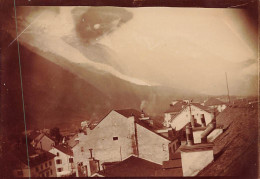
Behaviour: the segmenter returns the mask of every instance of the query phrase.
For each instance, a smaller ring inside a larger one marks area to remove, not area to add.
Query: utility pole
[[[225,71],[226,81],[227,89],[228,95],[228,99],[230,105],[230,101],[229,90],[228,83],[227,74]]]

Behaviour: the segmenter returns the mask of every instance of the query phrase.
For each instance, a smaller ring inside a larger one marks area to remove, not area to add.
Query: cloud
[[[95,43],[95,41],[105,35],[107,35],[116,30],[123,24],[129,21],[132,17],[132,13],[128,11],[123,8],[109,7],[90,7],[84,12],[83,13],[81,8],[81,15],[77,14],[81,18],[74,18],[76,23],[76,32],[78,36],[83,42],[90,43]],[[76,7],[73,11],[75,16],[76,16],[76,12],[78,12],[77,8]]]

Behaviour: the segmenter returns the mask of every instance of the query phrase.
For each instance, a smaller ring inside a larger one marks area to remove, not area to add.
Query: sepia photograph
[[[32,0],[24,1],[15,0],[9,2],[2,0],[1,13],[0,81],[1,85],[0,110],[0,178],[30,177],[149,177],[214,177],[259,178],[259,165],[258,110],[259,106],[258,5],[257,1],[222,1],[217,4],[212,3],[169,1],[159,1],[133,0],[123,3],[100,0],[96,3],[88,1],[63,1],[68,3]]]

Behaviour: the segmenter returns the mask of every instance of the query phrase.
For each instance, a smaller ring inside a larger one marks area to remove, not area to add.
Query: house
[[[123,161],[131,155],[135,155],[140,158],[159,164],[162,164],[163,160],[168,160],[169,156],[168,145],[171,142],[169,138],[155,132],[150,125],[150,122],[146,122],[147,118],[143,119],[142,113],[133,109],[126,109],[122,110],[113,110],[107,114],[93,130],[89,130],[84,134],[79,134],[79,142],[73,149],[75,163],[77,168],[77,176],[91,176],[94,172],[89,172],[90,168],[89,159],[93,159],[93,163],[98,164],[102,170],[102,164],[106,162],[114,162]],[[80,171],[83,171],[83,175]]]
[[[170,107],[164,114],[164,121],[163,125],[167,127],[171,127],[177,131],[181,129],[189,122],[191,117],[194,117],[196,123],[200,125],[206,125],[210,123],[213,118],[212,109],[209,108],[201,105],[202,104],[196,103],[190,103],[186,101],[178,101],[171,104],[170,103]],[[204,121],[201,120],[201,115],[204,115]]]
[[[154,177],[155,175],[155,171],[161,169],[162,166],[156,163],[137,157],[133,155],[130,156],[124,160],[113,165],[107,168],[92,175],[92,177]]]
[[[218,112],[222,112],[227,106],[228,105],[224,102],[212,97],[213,98],[210,98],[203,103],[203,105],[208,107],[212,109],[217,109]]]
[[[54,139],[51,138],[53,137],[51,137],[46,133],[41,133],[38,135],[33,139],[32,140],[31,144],[34,148],[39,149],[46,150],[44,151],[49,151],[55,143]]]
[[[69,147],[70,146],[72,148],[78,144],[78,134],[74,134],[76,135],[71,136],[69,140],[66,141]]]
[[[54,159],[55,163],[56,170],[57,176],[58,177],[70,176],[74,173],[76,172],[73,159],[73,153],[69,146],[63,145],[56,145],[52,147],[49,152],[55,155]]]
[[[214,161],[214,155],[213,150],[214,144],[208,140],[208,136],[214,132],[216,128],[216,122],[215,117],[211,123],[204,127],[193,127],[190,121],[185,127],[185,135],[180,137],[186,141],[182,141],[181,146],[174,153],[170,153],[170,158],[168,161],[164,161],[161,170],[156,170],[155,176],[158,177],[182,177],[182,176],[186,177],[195,176],[206,167]],[[194,134],[194,130],[200,130],[204,131],[200,135],[201,141],[198,143],[195,142]],[[191,117],[191,121],[193,120]]]
[[[10,160],[13,164],[13,176],[16,177],[56,177],[56,173],[54,159],[55,155],[43,150],[37,149],[36,150],[31,147],[28,148],[29,160],[29,166],[28,164],[28,160],[27,155],[26,146],[18,148],[15,151],[9,152],[8,160]]]

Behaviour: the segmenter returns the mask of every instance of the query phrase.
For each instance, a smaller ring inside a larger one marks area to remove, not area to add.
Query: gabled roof
[[[44,136],[45,136],[54,142],[56,141],[49,135],[45,133],[41,133],[37,138],[36,136],[35,143],[36,145],[41,141]],[[41,136],[40,137],[40,135],[41,135]],[[40,139],[37,139],[38,138]]]
[[[27,134],[27,138],[31,140],[33,140],[38,137],[41,133],[37,131],[36,132],[35,130]]]
[[[192,105],[197,107],[209,113],[211,113],[215,111],[207,107],[202,105],[199,103],[191,103]]]
[[[191,103],[191,105],[192,105],[203,110],[208,113],[213,113],[211,112],[215,111],[205,106],[200,105],[202,104],[196,103]],[[181,110],[180,111],[180,112],[173,115],[171,115],[171,117],[170,122],[174,120],[178,115],[180,115],[185,108],[189,106],[187,105]]]
[[[134,118],[135,122],[148,130],[166,139],[170,141],[171,139],[168,138],[158,133],[156,133],[154,129],[150,126],[149,125],[147,122],[139,120],[139,117],[140,119],[142,113],[139,111],[135,109],[123,109],[119,110],[111,110],[114,111],[128,118],[129,117],[134,116]],[[111,112],[111,111],[99,122],[99,123],[108,116]]]
[[[79,144],[77,143],[79,142],[74,139],[78,138],[78,134],[76,134],[73,136],[67,141],[68,145],[72,148],[76,145]]]
[[[119,110],[113,110],[124,116],[128,118],[132,116],[139,117],[141,117],[141,112],[137,110],[133,109],[123,109]]]
[[[172,140],[171,139],[165,136],[155,132],[155,131],[149,124],[144,121],[139,120],[139,117],[140,119],[142,113],[139,111],[135,109],[124,109],[120,110],[113,110],[115,111],[122,115],[126,117],[129,117],[134,116],[135,118],[135,122],[148,130],[168,140]]]
[[[53,147],[60,151],[68,155],[73,156],[73,153],[70,147],[69,146],[61,145],[57,145]]]
[[[29,146],[28,145],[29,162],[30,167],[33,167],[40,164],[52,159],[56,156],[55,155],[49,152],[37,149],[37,150]],[[17,160],[18,158],[18,160],[26,165],[28,165],[27,151],[26,146],[24,147],[20,146],[18,150],[14,151],[13,152],[14,155]]]
[[[144,121],[136,120],[136,123],[150,131],[160,136],[161,137],[162,137],[170,141],[174,139],[171,139],[159,133],[155,132],[155,130],[145,122]]]
[[[203,104],[206,106],[210,106],[219,105],[226,104],[226,103],[215,98],[210,98]]]
[[[159,169],[161,169],[161,165],[148,161],[144,159],[133,156],[131,156],[123,161],[108,168],[107,169],[100,172],[98,173],[102,175],[102,176],[109,177],[150,177],[155,176],[155,171]]]
[[[188,105],[187,104],[187,103],[183,101],[179,101],[173,105],[170,105],[170,108],[166,111],[164,112],[167,113],[175,112],[179,112]]]

